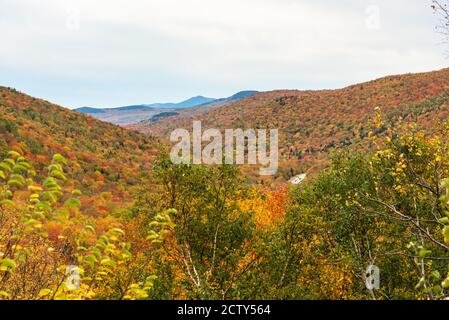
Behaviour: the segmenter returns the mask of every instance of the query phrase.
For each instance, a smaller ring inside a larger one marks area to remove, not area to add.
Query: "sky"
[[[430,8],[431,0],[199,0],[0,0],[0,85],[12,87],[31,95],[71,108],[84,106],[108,107],[159,102],[178,102],[197,95],[219,98],[229,96],[241,90],[310,89],[325,89],[338,88],[388,75],[436,70],[449,66],[449,60],[444,54],[447,49],[435,29],[439,21]]]

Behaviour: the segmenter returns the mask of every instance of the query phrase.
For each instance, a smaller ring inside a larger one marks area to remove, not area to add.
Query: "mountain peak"
[[[186,108],[204,104],[209,103],[216,100],[215,98],[210,98],[202,96],[195,96],[179,103],[176,106],[176,108]]]

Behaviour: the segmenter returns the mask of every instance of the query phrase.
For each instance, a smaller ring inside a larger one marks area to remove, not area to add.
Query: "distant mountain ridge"
[[[102,109],[93,108],[89,107],[81,107],[74,110],[80,113],[88,114],[99,113],[104,113],[104,110]]]
[[[178,103],[158,103],[135,105],[124,106],[116,107],[106,108],[82,107],[74,110],[81,113],[89,114],[100,113],[105,113],[109,111],[126,111],[141,110],[164,109],[178,109],[192,107],[196,106],[210,103],[219,99],[205,97],[201,96],[197,96]]]
[[[201,106],[212,106],[212,105],[216,106],[241,100],[245,98],[255,94],[259,92],[257,91],[253,91],[247,90],[249,91],[241,91],[227,98],[216,99],[213,101],[200,105]]]
[[[222,105],[227,103],[234,102],[256,93],[258,91],[241,91],[227,98],[222,98],[218,99],[201,96],[196,96],[178,103],[158,103],[135,105],[107,108],[82,107],[74,110],[78,112],[89,115],[98,119],[118,125],[127,125],[136,123],[147,120],[152,121],[158,121],[165,117],[166,113],[171,115],[176,110],[198,107],[209,107]],[[162,117],[158,116],[162,113]]]
[[[176,104],[176,108],[187,108],[201,105],[210,103],[218,99],[213,98],[209,98],[201,96],[197,96],[189,99],[178,104]]]

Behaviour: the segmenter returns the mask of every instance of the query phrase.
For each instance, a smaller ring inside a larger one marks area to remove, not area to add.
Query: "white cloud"
[[[0,25],[3,40],[0,49],[0,84],[16,87],[21,90],[72,107],[83,105],[104,106],[179,100],[198,94],[220,97],[245,89],[268,90],[286,88],[304,89],[338,87],[390,74],[438,69],[447,65],[438,36],[434,31],[436,20],[430,8],[430,0],[380,0],[374,1],[352,0],[331,1],[279,0],[87,0],[0,0]]]

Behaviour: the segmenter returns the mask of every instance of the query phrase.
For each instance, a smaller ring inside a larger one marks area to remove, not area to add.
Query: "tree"
[[[436,27],[438,32],[442,34],[444,43],[448,43],[449,39],[449,1],[447,0],[433,0],[432,8],[436,14],[437,14],[440,19],[440,23]]]
[[[142,257],[136,244],[126,241],[126,234],[121,228],[124,222],[114,218],[98,219],[88,217],[80,213],[80,191],[64,184],[68,181],[64,169],[69,161],[59,154],[55,154],[50,165],[46,169],[47,174],[41,183],[37,181],[36,173],[26,159],[15,151],[10,151],[4,160],[0,162],[0,299],[146,299],[155,279],[148,262],[148,257]],[[164,214],[159,214],[149,230],[153,236],[146,241],[157,245],[163,238],[165,229],[171,226],[170,219]],[[73,288],[69,286],[67,269],[79,273],[79,286]]]
[[[163,155],[155,162],[154,173],[156,180],[159,184],[159,200],[146,205],[140,201],[139,205],[147,208],[146,215],[152,217],[162,211],[168,211],[175,226],[171,237],[167,238],[164,247],[165,253],[159,257],[164,273],[171,267],[175,274],[181,275],[176,284],[168,285],[168,287],[178,286],[185,289],[184,294],[191,298],[217,298],[224,299],[232,297],[237,298],[239,294],[236,290],[238,281],[254,264],[254,259],[250,255],[252,244],[254,224],[252,215],[242,210],[237,203],[246,197],[246,190],[238,176],[239,172],[235,167],[227,165],[215,166],[172,164],[168,156]],[[153,197],[147,197],[146,200],[152,201]],[[143,212],[140,208],[136,212]],[[171,281],[175,281],[170,275]]]

